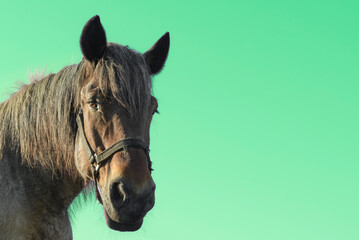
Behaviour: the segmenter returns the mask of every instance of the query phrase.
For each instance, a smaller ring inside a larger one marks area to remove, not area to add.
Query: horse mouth
[[[137,231],[141,227],[143,223],[143,219],[141,219],[138,221],[134,223],[123,223],[117,222],[111,219],[104,208],[104,210],[103,208],[106,223],[108,226],[110,228],[114,230],[121,231]]]

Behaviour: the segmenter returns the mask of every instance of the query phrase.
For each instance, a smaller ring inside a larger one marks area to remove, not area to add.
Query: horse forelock
[[[128,48],[128,47],[113,43],[109,43],[102,59],[97,64],[93,73],[95,79],[102,94],[106,97],[115,99],[125,108],[130,112],[133,117],[141,117],[150,101],[152,88],[150,75],[149,75],[145,61],[142,55],[134,50]]]
[[[75,120],[80,104],[80,92],[86,79],[86,61],[82,60],[79,64],[64,67],[58,74],[50,74],[41,80],[33,81],[20,89],[7,100],[0,105],[1,124],[0,129],[0,159],[5,153],[16,152],[21,156],[22,161],[34,167],[41,166],[55,175],[66,172],[73,176],[77,175],[77,170],[74,163],[76,127]],[[106,96],[114,98],[130,112],[135,116],[140,116],[149,104],[151,95],[151,81],[142,55],[121,45],[109,44],[102,59],[97,64],[92,75],[97,80],[101,92]]]

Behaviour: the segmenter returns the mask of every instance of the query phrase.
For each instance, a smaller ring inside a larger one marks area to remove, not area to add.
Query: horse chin
[[[122,223],[112,220],[108,214],[107,213],[105,209],[103,209],[106,222],[106,223],[108,226],[110,228],[114,230],[121,231],[130,231],[128,232],[136,231],[141,228],[141,227],[143,223],[143,219],[140,219],[138,222],[134,223]]]

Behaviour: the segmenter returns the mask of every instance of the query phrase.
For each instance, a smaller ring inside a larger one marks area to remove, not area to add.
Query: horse
[[[68,211],[69,206],[77,195],[88,185],[94,186],[97,199],[102,205],[106,222],[109,228],[119,231],[136,231],[142,226],[144,217],[154,206],[156,186],[151,175],[152,170],[149,149],[150,140],[149,131],[152,118],[157,111],[158,105],[156,98],[152,94],[152,77],[161,71],[166,61],[169,49],[169,32],[165,33],[149,50],[142,54],[123,45],[107,42],[105,31],[100,21],[100,17],[96,15],[84,25],[80,39],[80,46],[83,56],[82,60],[77,64],[67,66],[55,74],[50,74],[42,78],[35,79],[21,88],[0,105],[0,225],[1,239],[72,239],[72,231]]]

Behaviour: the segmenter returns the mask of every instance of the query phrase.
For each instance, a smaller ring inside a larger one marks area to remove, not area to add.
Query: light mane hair
[[[27,85],[23,86],[6,101],[0,104],[0,159],[6,155],[11,158],[10,153],[20,155],[23,163],[33,167],[42,167],[55,176],[66,172],[72,176],[76,175],[77,170],[74,163],[75,145],[75,139],[77,128],[75,120],[81,105],[81,99],[80,92],[86,80],[90,77],[96,79],[100,92],[107,98],[115,99],[136,118],[145,113],[151,97],[151,81],[144,58],[140,53],[118,44],[109,43],[103,57],[94,65],[83,59],[79,64],[67,66],[57,73],[48,75],[40,80],[36,80]]]

